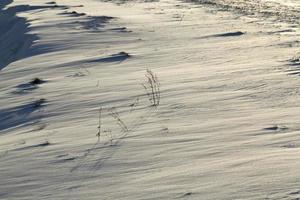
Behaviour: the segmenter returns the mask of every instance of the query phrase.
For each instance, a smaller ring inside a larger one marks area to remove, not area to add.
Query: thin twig
[[[99,114],[98,129],[98,133],[96,135],[98,138],[98,142],[100,142],[101,130],[101,123],[102,111],[102,107],[100,106],[99,110]]]

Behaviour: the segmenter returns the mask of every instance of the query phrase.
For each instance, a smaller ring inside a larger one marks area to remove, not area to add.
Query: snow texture
[[[261,9],[269,8],[269,15],[258,9],[254,1],[237,1],[221,0],[214,4],[209,1],[188,2],[168,0],[143,2],[139,1],[107,2],[92,0],[58,0],[51,2],[40,0],[1,0],[0,5],[0,189],[0,200],[64,199],[81,200],[196,199],[220,199],[224,200],[241,199],[300,199],[300,146],[299,35],[299,12],[295,12],[296,4],[286,4],[278,9],[278,3],[270,2],[261,5]]]

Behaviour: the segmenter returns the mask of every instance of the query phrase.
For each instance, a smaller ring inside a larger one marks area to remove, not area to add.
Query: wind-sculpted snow
[[[23,57],[27,49],[31,46],[32,42],[36,39],[36,36],[28,34],[25,34],[29,31],[28,24],[24,18],[18,17],[16,16],[17,10],[12,8],[6,9],[4,8],[13,1],[4,0],[0,2],[0,60],[0,70],[11,62],[19,58]]]
[[[57,0],[49,2],[42,0],[0,0],[1,13],[14,13],[5,21],[3,17],[1,23],[12,29],[9,40],[17,39],[16,35],[26,42],[26,35],[37,36],[30,48],[24,49],[25,57],[12,57],[0,74],[0,200],[7,200],[136,200],[181,199],[198,200],[207,199],[226,200],[299,199],[300,155],[300,71],[299,38],[294,24],[275,21],[265,20],[268,13],[253,12],[253,18],[231,12],[224,12],[219,10],[234,10],[250,14],[257,6],[253,0],[248,2],[223,0],[206,2],[218,2],[224,6],[209,6],[170,0],[162,0],[158,2],[126,1],[119,5],[96,0]],[[14,27],[10,25],[13,20],[18,20]],[[285,17],[281,12],[277,19]]]
[[[283,21],[292,23],[296,24],[300,24],[300,13],[299,11],[300,7],[300,3],[290,5],[288,4],[284,4],[276,2],[269,1],[255,0],[187,0],[187,1],[200,3],[201,4],[209,5],[218,7],[223,10],[229,10],[248,15],[253,16],[263,17],[277,21]]]
[[[37,122],[41,119],[42,115],[42,111],[41,113],[40,110],[44,105],[45,103],[45,99],[41,99],[31,102],[27,103],[23,105],[11,108],[5,109],[1,109],[0,112],[0,131],[20,126],[33,124]]]
[[[21,5],[13,6],[6,8],[5,7],[12,3],[12,0],[5,0],[0,2],[0,63],[0,70],[12,62],[29,56],[28,50],[29,50],[34,41],[38,39],[38,38],[35,34],[29,33],[30,29],[29,27],[30,25],[28,21],[24,18],[17,15],[17,14],[25,11],[46,9],[53,8],[66,8],[61,6],[53,5],[45,5],[39,6]]]

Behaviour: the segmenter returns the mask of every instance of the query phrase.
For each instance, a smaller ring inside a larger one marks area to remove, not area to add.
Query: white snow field
[[[252,200],[273,199],[295,200],[300,198],[300,63],[299,59],[300,45],[299,25],[295,11],[292,20],[281,20],[263,15],[247,15],[204,3],[190,3],[173,0],[165,0],[150,2],[133,1],[127,2],[105,2],[93,0],[57,0],[53,2],[42,0],[1,0],[0,10],[0,200],[152,200],[169,199],[222,200],[245,199]],[[151,74],[157,75],[158,82]],[[149,84],[153,84],[153,94]]]

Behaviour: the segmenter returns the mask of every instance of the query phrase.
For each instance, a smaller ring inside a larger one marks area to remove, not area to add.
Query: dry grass
[[[160,84],[158,80],[157,75],[153,73],[150,69],[147,69],[145,76],[146,78],[146,82],[143,84],[142,84],[145,90],[151,104],[153,106],[157,107],[160,103]]]

